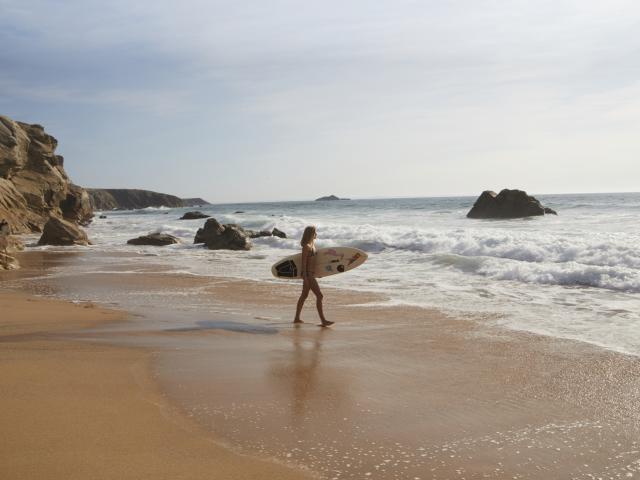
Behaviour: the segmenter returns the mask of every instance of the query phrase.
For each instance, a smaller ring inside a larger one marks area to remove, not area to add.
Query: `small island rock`
[[[345,200],[350,200],[346,198],[340,198],[334,195],[330,195],[328,196],[324,196],[316,199],[315,201],[326,201]]]

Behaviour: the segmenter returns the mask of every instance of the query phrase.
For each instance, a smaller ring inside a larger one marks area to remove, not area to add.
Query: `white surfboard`
[[[361,265],[367,260],[368,256],[364,251],[355,248],[347,247],[335,247],[318,249],[315,258],[315,277],[320,278],[345,272],[353,269]],[[275,263],[272,267],[272,273],[276,278],[293,279],[301,279],[301,267],[302,253],[298,253],[284,258]]]

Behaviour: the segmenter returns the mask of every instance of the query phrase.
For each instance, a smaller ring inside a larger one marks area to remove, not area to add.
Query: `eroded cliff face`
[[[21,233],[40,232],[51,216],[63,218],[77,224],[84,225],[88,224],[93,216],[89,196],[84,189],[71,183],[63,167],[64,161],[63,157],[55,154],[58,141],[45,132],[43,126],[18,122],[4,116],[0,116],[0,218],[7,221],[13,234]]]

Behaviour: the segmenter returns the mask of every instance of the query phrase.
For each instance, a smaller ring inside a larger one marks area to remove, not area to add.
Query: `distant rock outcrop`
[[[330,195],[328,196],[324,196],[316,199],[315,201],[326,201],[345,200],[350,200],[347,198],[340,198],[334,195]]]
[[[82,229],[72,222],[55,217],[51,217],[44,227],[42,235],[38,243],[40,245],[56,245],[60,246],[79,245],[89,245],[90,242],[86,234]]]
[[[498,194],[488,190],[483,192],[476,201],[467,215],[468,218],[482,219],[497,218],[503,219],[529,217],[530,216],[539,216],[551,213],[556,214],[553,210],[543,207],[539,201],[532,196],[527,195],[526,191],[504,189]]]
[[[205,200],[201,198],[182,198],[183,206],[186,207],[200,207],[208,205],[212,205],[210,203]]]
[[[8,222],[12,233],[23,233],[40,232],[51,216],[66,218],[72,222],[84,225],[89,223],[93,215],[85,190],[71,183],[63,167],[64,157],[54,154],[58,143],[54,137],[46,133],[41,125],[18,122],[4,116],[0,116],[0,219],[4,219]]]
[[[232,224],[222,225],[214,218],[209,218],[206,222],[203,228],[199,228],[194,239],[194,244],[204,243],[208,249],[248,250],[251,248],[251,243],[247,234],[242,228]]]
[[[153,233],[133,239],[127,241],[127,244],[136,245],[164,246],[179,243],[179,239],[171,235],[157,232],[158,233]]]
[[[198,211],[193,211],[191,212],[187,212],[179,219],[182,220],[187,220],[198,219],[209,218],[210,216]]]
[[[87,189],[90,196],[93,209],[98,210],[109,210],[120,209],[124,210],[141,209],[151,207],[165,207],[176,208],[184,206],[183,201],[179,198],[175,196],[146,190],[134,189]]]

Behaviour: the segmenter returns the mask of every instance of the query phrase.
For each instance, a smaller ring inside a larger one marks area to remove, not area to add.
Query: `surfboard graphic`
[[[368,257],[367,253],[359,249],[348,247],[332,247],[332,248],[317,249],[315,268],[315,277],[320,278],[345,272],[356,268],[364,263]],[[271,270],[273,275],[278,278],[291,279],[301,279],[301,267],[302,253],[298,253],[284,258],[280,260],[273,265]]]

